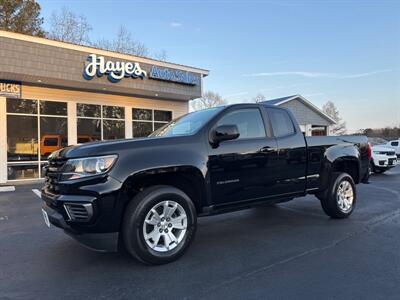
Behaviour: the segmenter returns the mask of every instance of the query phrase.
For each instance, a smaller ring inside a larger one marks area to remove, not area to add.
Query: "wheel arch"
[[[187,194],[195,206],[197,213],[201,213],[203,208],[208,202],[206,188],[205,179],[201,172],[197,167],[191,166],[171,166],[167,167],[163,167],[150,169],[141,171],[130,176],[126,179],[123,185],[123,193],[128,196],[129,201],[138,193],[144,190],[145,188],[156,185],[169,185],[178,188]]]
[[[321,183],[320,190],[326,189],[329,183],[331,177],[334,172],[344,172],[349,174],[353,179],[356,185],[361,182],[361,174],[360,153],[357,147],[353,145],[338,145],[326,149],[324,161],[321,168]]]

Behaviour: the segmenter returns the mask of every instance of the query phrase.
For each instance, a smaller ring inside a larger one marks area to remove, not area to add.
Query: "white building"
[[[302,96],[300,95],[293,95],[289,96],[265,101],[263,103],[274,105],[282,107],[287,108],[293,113],[299,124],[302,131],[308,136],[315,136],[330,135],[330,129],[332,125],[336,124],[335,120],[326,114],[320,109],[313,104]]]

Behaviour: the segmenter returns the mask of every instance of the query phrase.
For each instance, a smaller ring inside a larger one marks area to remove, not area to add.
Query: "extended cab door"
[[[274,193],[278,195],[289,194],[300,194],[304,192],[306,188],[307,151],[305,139],[299,127],[294,119],[293,115],[284,109],[268,107],[267,110],[271,123],[273,135],[276,138],[278,150],[277,164],[275,176],[276,176],[276,185],[274,191]]]
[[[270,131],[265,122],[266,114],[258,105],[249,105],[244,107],[233,107],[225,112],[211,127],[210,131],[220,125],[237,125],[240,135],[238,139],[222,142],[216,147],[209,145],[209,155],[208,166],[213,204],[218,205],[253,199],[266,197],[271,194],[271,188],[274,184],[274,177],[277,170],[275,164],[277,144],[275,139],[271,137]]]

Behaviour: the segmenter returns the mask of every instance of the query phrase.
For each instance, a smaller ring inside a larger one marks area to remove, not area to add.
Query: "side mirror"
[[[220,145],[218,144],[224,141],[237,139],[240,135],[237,125],[220,125],[211,131],[211,133],[210,140],[214,147]]]

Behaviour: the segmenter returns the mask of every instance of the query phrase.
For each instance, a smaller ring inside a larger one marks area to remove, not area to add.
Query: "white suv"
[[[392,140],[388,142],[387,142],[386,146],[391,148],[395,150],[397,157],[400,158],[400,139],[396,139],[398,140]]]
[[[397,157],[394,149],[383,145],[372,146],[372,148],[371,171],[375,173],[382,173],[386,171],[391,168],[395,167],[397,164]]]

